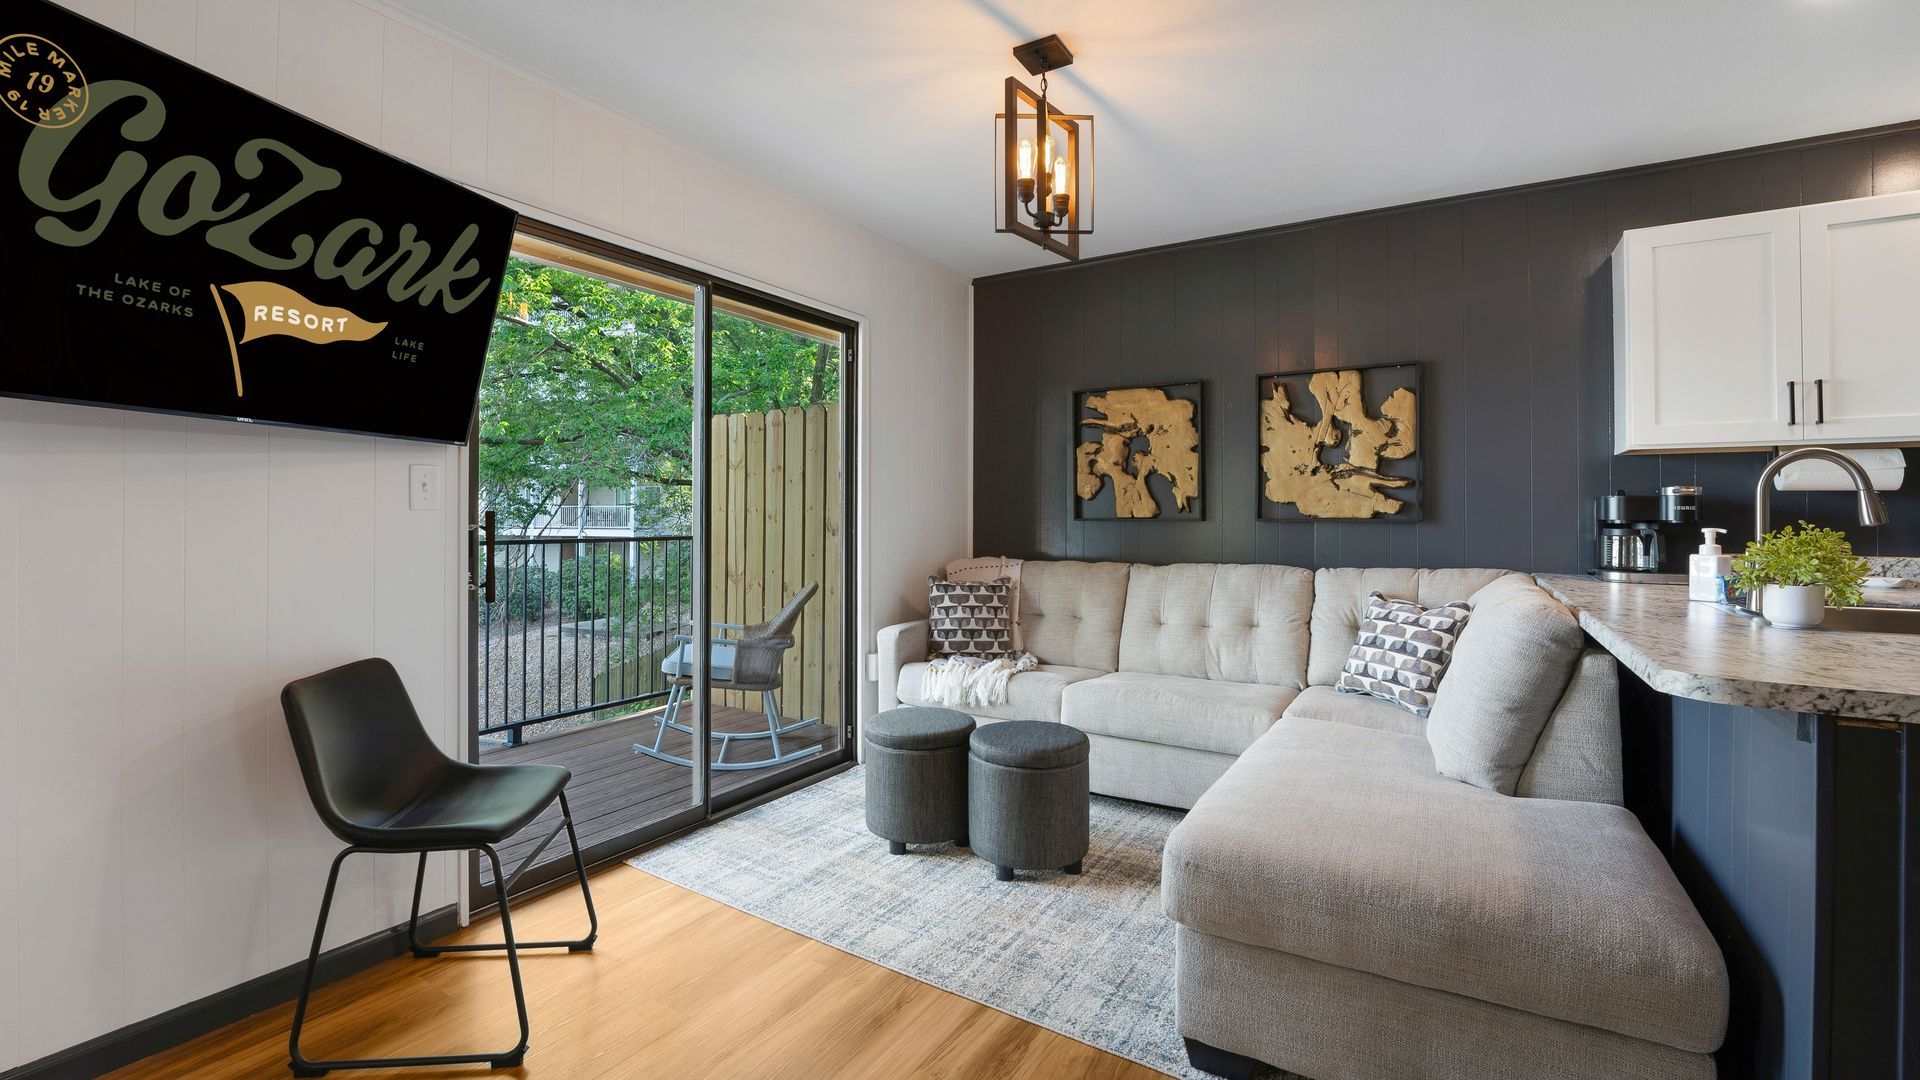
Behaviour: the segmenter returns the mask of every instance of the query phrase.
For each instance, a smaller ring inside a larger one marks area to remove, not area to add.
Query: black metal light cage
[[[1003,111],[996,115],[996,147],[1002,189],[994,231],[1017,235],[1074,262],[1079,258],[1078,237],[1094,232],[1094,116],[1064,113],[1017,78],[1006,78]],[[1046,154],[1049,127],[1065,134],[1065,157],[1070,172],[1066,224],[1044,230],[1029,221],[1018,193],[1018,148],[1023,124],[1033,124],[1035,157],[1033,205],[1045,208],[1051,195],[1051,163]]]

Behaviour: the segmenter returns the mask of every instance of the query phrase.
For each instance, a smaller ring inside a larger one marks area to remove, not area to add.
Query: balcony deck
[[[659,706],[630,717],[547,735],[517,747],[482,747],[481,764],[545,763],[564,766],[573,772],[567,791],[582,849],[687,807],[692,793],[689,769],[634,752],[633,743],[654,739]],[[557,804],[500,849],[502,865],[510,871],[558,819]],[[823,722],[782,738],[786,748],[821,745],[825,754],[838,748],[839,726]],[[759,712],[715,705],[714,730],[746,731],[765,730],[765,717]],[[715,797],[781,770],[716,771],[712,783]],[[766,739],[736,744],[729,752],[729,760],[764,760],[771,754]],[[691,755],[691,737],[670,730],[664,749],[679,756]],[[542,863],[566,853],[563,836],[544,853]],[[805,769],[820,755],[813,755],[786,768]]]

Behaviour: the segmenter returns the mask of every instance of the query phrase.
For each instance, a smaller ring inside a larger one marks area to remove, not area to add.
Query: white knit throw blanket
[[[1015,674],[1036,669],[1039,661],[1033,654],[1024,652],[1015,656],[989,660],[975,657],[954,657],[931,660],[923,678],[922,697],[948,707],[986,706],[1003,704],[1007,699],[1009,681]]]

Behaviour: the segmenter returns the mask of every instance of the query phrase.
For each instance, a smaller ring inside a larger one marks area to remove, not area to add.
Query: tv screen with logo
[[[467,439],[516,217],[510,209],[42,0],[9,0],[0,15],[0,160],[0,226],[0,394],[23,397],[449,442]]]

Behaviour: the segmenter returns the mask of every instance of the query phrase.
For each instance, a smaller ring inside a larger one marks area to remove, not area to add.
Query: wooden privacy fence
[[[796,631],[796,646],[785,655],[780,709],[789,720],[819,716],[824,724],[837,729],[841,722],[843,641],[841,410],[838,404],[712,417],[712,539],[716,570],[711,581],[713,618],[718,622],[754,624],[771,616],[811,581],[820,591],[806,606]],[[762,706],[758,694],[715,693],[714,703],[755,710]]]

